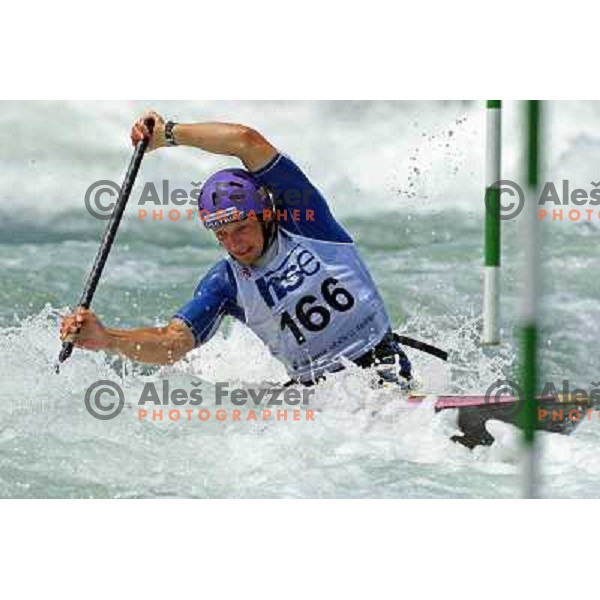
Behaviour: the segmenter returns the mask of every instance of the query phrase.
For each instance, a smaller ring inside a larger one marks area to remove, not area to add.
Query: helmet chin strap
[[[273,241],[275,237],[276,228],[276,224],[272,221],[264,221],[261,214],[260,222],[263,235],[263,246],[260,257],[262,257],[268,249]]]

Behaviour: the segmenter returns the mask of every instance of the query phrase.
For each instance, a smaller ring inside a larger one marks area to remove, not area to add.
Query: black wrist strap
[[[174,137],[173,128],[177,123],[172,121],[168,121],[165,125],[165,130],[164,130],[166,145],[169,146],[176,146],[177,144]]]

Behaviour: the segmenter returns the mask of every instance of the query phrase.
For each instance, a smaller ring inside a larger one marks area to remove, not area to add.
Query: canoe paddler
[[[130,138],[134,145],[150,134],[143,121],[154,117],[155,125],[147,151],[177,145],[195,147],[207,152],[238,157],[244,168],[227,168],[211,175],[203,184],[198,200],[199,217],[205,228],[211,231],[226,254],[200,280],[190,301],[177,311],[166,326],[134,329],[105,328],[92,310],[79,309],[62,320],[61,340],[70,339],[78,348],[115,353],[143,363],[172,364],[200,345],[208,343],[226,316],[234,317],[250,328],[285,366],[291,381],[310,384],[343,367],[344,358],[365,368],[374,366],[382,379],[405,383],[411,380],[411,365],[400,344],[394,339],[389,316],[379,292],[352,238],[333,216],[323,195],[289,156],[279,151],[258,132],[247,126],[224,123],[202,123],[188,124],[167,122],[155,112],[148,112],[134,123]]]

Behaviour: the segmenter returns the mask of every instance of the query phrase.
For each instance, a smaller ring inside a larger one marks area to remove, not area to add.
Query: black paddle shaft
[[[137,144],[124,179],[118,198],[104,234],[92,268],[87,280],[79,302],[79,307],[88,309],[90,306],[116,235],[118,228],[142,161],[146,149],[150,139],[145,137]],[[56,367],[57,373],[59,365],[69,358],[73,350],[73,342],[63,342]],[[154,127],[154,119],[147,119],[145,123],[151,135]]]
[[[401,344],[421,351],[437,357],[446,362],[448,358],[448,354],[447,352],[436,347],[421,341],[394,333],[393,335],[395,340]]]

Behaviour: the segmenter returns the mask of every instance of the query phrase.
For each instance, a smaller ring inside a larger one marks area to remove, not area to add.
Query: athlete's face
[[[256,220],[249,219],[244,221],[230,223],[219,227],[215,234],[220,245],[239,262],[246,265],[250,265],[257,261],[261,255],[264,241],[262,229],[260,222]]]

